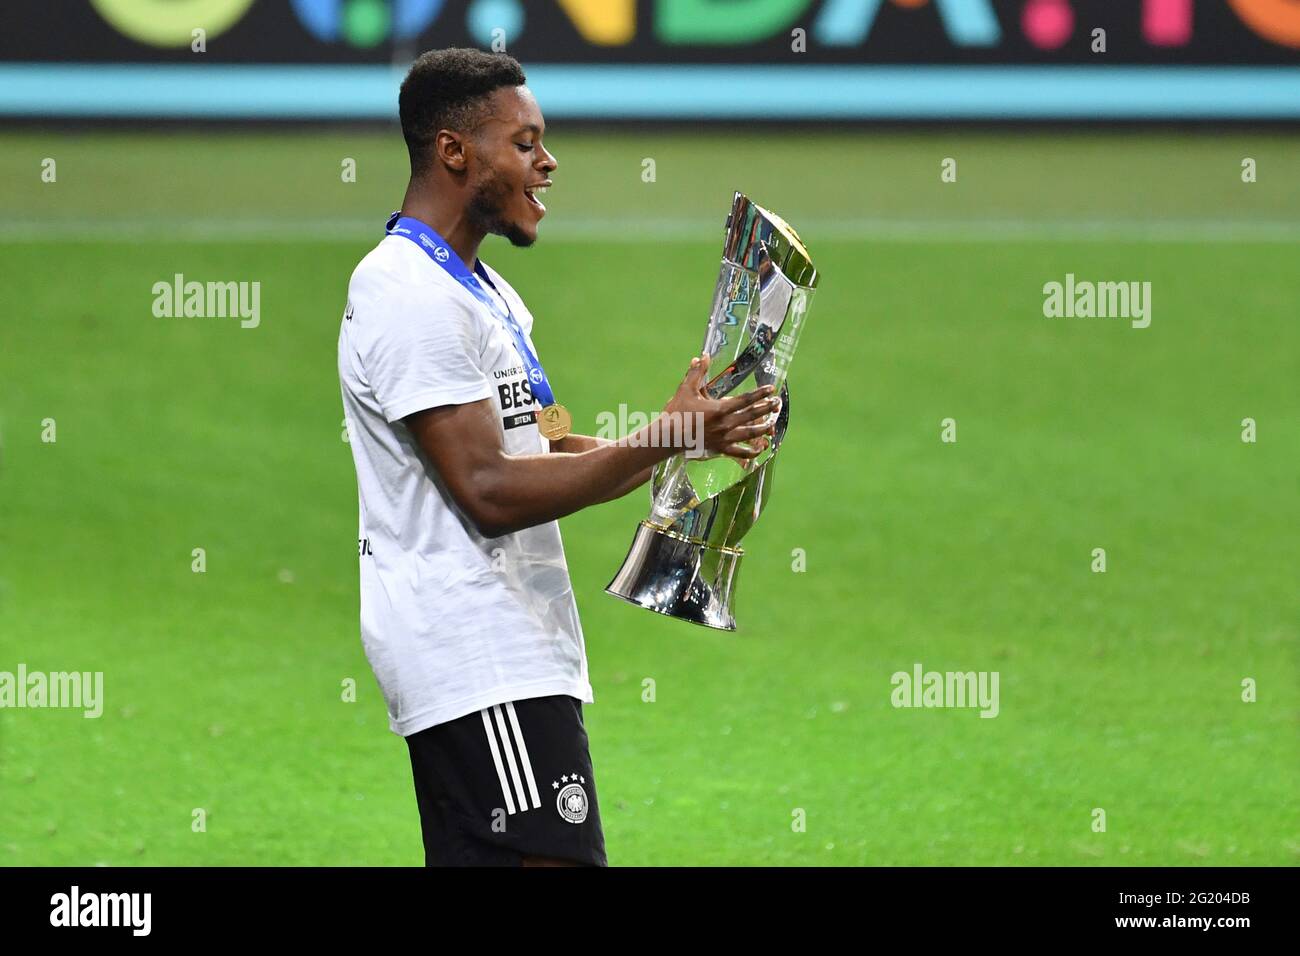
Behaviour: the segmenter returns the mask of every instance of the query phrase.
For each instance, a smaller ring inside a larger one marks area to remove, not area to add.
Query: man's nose
[[[552,172],[558,168],[558,162],[554,155],[543,146],[542,151],[544,157],[541,163],[542,168],[548,172]]]

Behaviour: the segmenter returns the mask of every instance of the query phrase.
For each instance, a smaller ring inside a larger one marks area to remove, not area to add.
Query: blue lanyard
[[[471,273],[458,255],[442,237],[428,225],[416,219],[395,213],[387,223],[386,231],[390,235],[400,235],[419,246],[433,262],[464,287],[502,323],[512,338],[516,349],[524,364],[533,395],[543,407],[554,405],[555,399],[546,374],[537,357],[529,346],[503,295],[500,300],[506,305],[505,312],[481,285],[480,278],[495,290],[480,261],[476,265],[475,273]]]

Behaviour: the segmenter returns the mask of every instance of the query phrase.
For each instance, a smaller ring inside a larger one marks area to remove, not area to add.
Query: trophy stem
[[[646,520],[638,526],[629,554],[605,591],[628,602],[653,611],[712,628],[735,631],[733,607],[736,579],[743,549],[707,544],[658,527]]]

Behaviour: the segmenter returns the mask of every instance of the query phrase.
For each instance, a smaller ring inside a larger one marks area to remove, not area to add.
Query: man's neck
[[[451,197],[449,202],[432,193],[426,184],[412,180],[408,187],[401,208],[401,214],[418,220],[433,228],[453,249],[471,272],[476,270],[478,249],[485,235],[483,231],[476,229],[470,222],[465,209]]]

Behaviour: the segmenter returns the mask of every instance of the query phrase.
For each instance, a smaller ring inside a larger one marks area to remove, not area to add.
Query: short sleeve
[[[476,316],[467,305],[429,285],[404,289],[379,299],[362,314],[357,314],[357,351],[366,377],[387,421],[393,423],[414,412],[443,405],[464,404],[490,397],[493,393],[488,377],[481,365]]]

